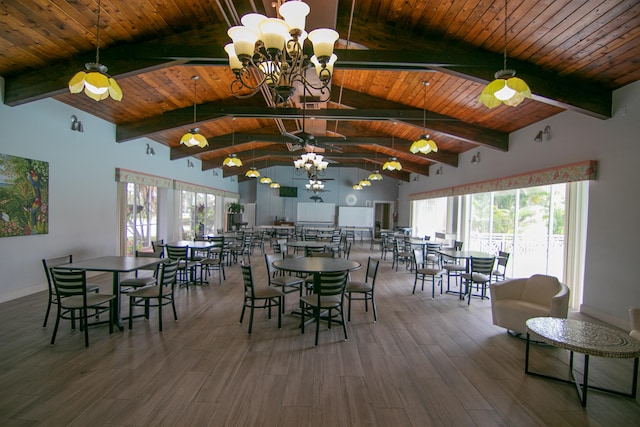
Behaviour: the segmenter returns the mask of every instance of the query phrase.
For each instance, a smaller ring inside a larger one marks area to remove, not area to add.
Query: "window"
[[[429,236],[433,239],[436,232],[446,232],[447,208],[447,197],[422,200],[415,200],[412,204],[412,222],[411,227],[415,236]]]
[[[215,195],[211,194],[181,190],[181,231],[183,239],[187,239],[198,238],[208,234],[215,234]]]
[[[470,206],[468,221],[468,241],[467,248],[494,254],[501,250],[511,254],[507,270],[507,277],[528,277],[533,274],[546,274],[562,278],[564,274],[565,226],[565,202],[566,184],[550,185],[495,192],[473,194],[467,196]]]
[[[126,255],[134,255],[136,250],[142,250],[151,248],[151,242],[157,239],[157,187],[131,183],[126,183],[126,197],[127,201],[126,222],[126,247],[125,251]]]

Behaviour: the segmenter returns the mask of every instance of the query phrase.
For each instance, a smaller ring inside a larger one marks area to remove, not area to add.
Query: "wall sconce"
[[[155,154],[155,152],[153,148],[147,143],[146,146],[146,154],[152,156],[156,155]]]
[[[194,163],[189,159],[187,159],[187,164],[188,168],[192,168],[194,167]]]
[[[481,159],[480,158],[480,152],[476,153],[478,154],[473,155],[471,162],[472,164],[476,164],[480,163]]]
[[[549,125],[547,125],[544,129],[539,131],[534,139],[535,142],[549,141],[551,138],[551,134],[550,136],[551,129]]]
[[[84,132],[84,130],[82,122],[78,120],[77,116],[73,115],[71,117],[71,130],[74,131],[80,132]]]
[[[443,171],[442,166],[440,166],[436,169],[435,174],[438,175],[442,175],[443,173]]]
[[[219,176],[219,174],[217,170],[217,168],[214,168],[212,171],[213,176]]]

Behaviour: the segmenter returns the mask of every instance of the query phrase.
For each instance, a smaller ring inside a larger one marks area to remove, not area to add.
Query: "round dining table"
[[[359,262],[341,258],[311,257],[297,257],[295,258],[286,258],[274,261],[273,266],[280,270],[291,272],[313,274],[314,282],[314,288],[319,282],[321,273],[345,271],[352,271],[360,269],[361,265]]]

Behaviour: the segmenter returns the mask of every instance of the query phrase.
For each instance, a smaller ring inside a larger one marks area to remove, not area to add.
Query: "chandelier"
[[[529,87],[522,79],[515,77],[516,72],[512,69],[507,69],[507,21],[508,17],[507,8],[507,0],[505,0],[504,40],[504,44],[503,69],[495,73],[494,80],[485,87],[480,96],[478,101],[490,109],[503,104],[514,107],[518,105],[526,98],[531,98],[532,95]]]
[[[312,191],[315,193],[319,192],[324,190],[324,185],[321,180],[314,179],[310,179],[308,184],[304,185],[308,191]]]
[[[99,0],[98,3],[97,22],[96,41],[96,59],[94,63],[85,63],[85,70],[77,72],[69,81],[68,86],[71,93],[79,93],[84,90],[85,95],[97,102],[110,97],[116,101],[121,101],[123,96],[122,91],[117,82],[107,74],[108,68],[99,63],[100,41],[100,16],[101,6]]]
[[[300,159],[295,160],[294,163],[295,169],[297,174],[301,174],[305,171],[310,179],[315,179],[319,176],[324,175],[326,169],[328,165],[328,161],[322,160],[325,158],[321,155],[313,152],[312,152],[302,154]]]
[[[330,85],[334,64],[337,58],[333,51],[334,45],[340,35],[334,30],[325,28],[316,29],[307,34],[305,27],[306,16],[311,12],[309,6],[301,1],[289,1],[279,6],[278,15],[285,19],[271,18],[255,13],[244,15],[241,19],[242,26],[233,26],[227,32],[233,43],[225,45],[225,50],[229,57],[229,65],[236,77],[231,86],[231,92],[237,98],[247,98],[253,96],[266,86],[270,93],[275,104],[286,103],[295,91],[294,83],[301,83],[307,92],[311,89],[319,91],[322,102],[330,98]],[[312,42],[314,55],[309,58],[303,51],[304,42],[307,37]],[[315,67],[317,81],[311,81],[305,73],[311,66]]]

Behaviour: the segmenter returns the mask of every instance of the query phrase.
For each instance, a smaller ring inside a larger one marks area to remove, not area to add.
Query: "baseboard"
[[[611,315],[598,309],[585,304],[581,304],[580,308],[580,312],[586,315],[590,316],[624,330],[629,332],[630,328],[630,319],[621,319]]]
[[[0,303],[6,302],[30,295],[39,292],[47,290],[47,285],[44,283],[41,284],[35,285],[28,287],[21,288],[16,290],[5,293],[0,294]],[[46,302],[47,297],[45,294],[44,299]]]

